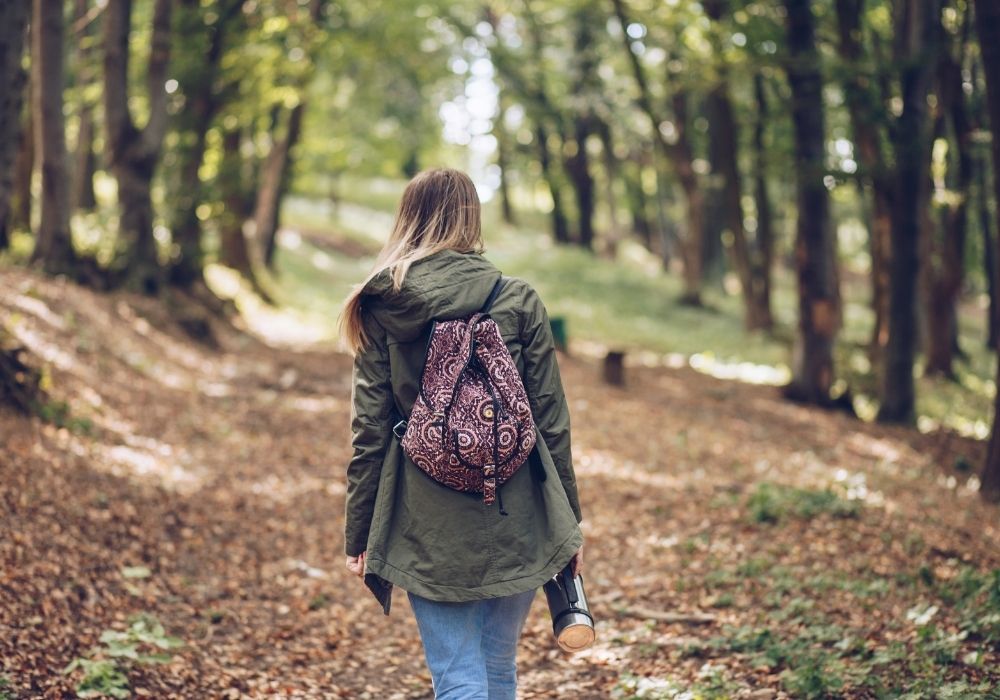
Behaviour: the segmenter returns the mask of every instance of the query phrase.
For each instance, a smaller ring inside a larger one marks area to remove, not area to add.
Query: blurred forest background
[[[342,298],[372,265],[406,180],[422,169],[441,165],[468,170],[484,199],[488,257],[537,286],[578,362],[600,364],[610,385],[682,370],[711,376],[672,406],[681,412],[734,383],[771,386],[774,405],[819,407],[788,428],[800,441],[867,429],[934,458],[936,488],[1000,500],[1000,436],[992,432],[1000,338],[1000,143],[990,126],[1000,123],[1000,4],[986,0],[392,0],[19,0],[0,4],[0,279],[0,399],[57,432],[95,438],[105,365],[73,384],[66,353],[94,353],[146,317],[177,331],[151,343],[173,358],[182,339],[210,359],[230,350],[234,329],[270,343],[244,353],[281,369],[282,353],[318,364],[311,348],[331,345]],[[949,582],[971,557],[976,564],[946,605],[989,605],[990,628],[964,629],[945,662],[935,646],[918,674],[929,684],[989,679],[987,652],[966,645],[1000,640],[1000,578],[971,545],[951,547]],[[846,672],[826,678],[826,661],[787,651],[770,663],[775,687],[798,698],[867,687]],[[762,522],[778,521],[807,493],[764,486]],[[128,627],[131,643],[170,646],[159,623],[142,618]],[[571,363],[569,373],[596,402],[611,389]],[[645,681],[617,676],[594,683],[629,697]],[[731,652],[778,653],[751,630]],[[277,387],[289,390],[319,365],[283,369]],[[120,397],[125,416],[141,413],[160,399]],[[158,375],[157,352],[148,348],[148,366],[124,356],[133,370]],[[32,512],[11,486],[11,522]],[[821,501],[805,510],[842,516],[841,501]],[[920,561],[930,547],[907,540],[904,555]],[[144,581],[151,575],[145,564],[123,575]],[[996,530],[978,528],[975,537],[996,543]],[[0,434],[11,461],[16,437]],[[945,575],[930,565],[917,582]],[[597,414],[583,429],[601,432]],[[672,404],[651,397],[653,411]]]

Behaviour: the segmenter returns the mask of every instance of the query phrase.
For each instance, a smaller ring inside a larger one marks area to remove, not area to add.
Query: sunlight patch
[[[748,362],[728,362],[718,359],[711,353],[695,353],[689,358],[688,363],[695,370],[719,379],[730,380],[735,380],[750,384],[778,386],[786,384],[791,380],[791,373],[787,367],[765,365]]]

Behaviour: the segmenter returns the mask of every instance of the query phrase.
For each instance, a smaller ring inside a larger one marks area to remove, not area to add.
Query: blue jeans
[[[416,618],[433,684],[436,700],[516,700],[516,650],[519,637],[535,594],[533,590],[512,596],[459,603],[438,602],[407,593]]]

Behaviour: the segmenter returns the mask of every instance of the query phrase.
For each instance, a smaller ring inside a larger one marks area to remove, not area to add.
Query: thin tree
[[[498,16],[489,3],[485,3],[483,15],[492,28],[493,42],[488,47],[491,59],[507,88],[523,100],[527,117],[533,124],[534,145],[543,180],[549,191],[552,204],[550,215],[553,240],[559,244],[570,244],[572,240],[563,194],[563,180],[556,154],[561,151],[561,135],[566,129],[563,115],[552,100],[542,63],[543,42],[541,29],[528,3],[524,2],[531,61],[538,69],[533,76],[524,71],[524,63],[511,53],[498,36]],[[474,36],[474,28],[461,20],[453,11],[446,15],[452,24],[467,36]]]
[[[512,144],[510,142],[510,135],[505,125],[506,111],[506,102],[505,91],[501,88],[498,92],[498,111],[493,123],[492,133],[497,140],[496,162],[499,172],[499,190],[502,218],[504,222],[510,225],[516,224],[516,218],[511,197],[510,186],[511,166],[510,161]]]
[[[707,108],[713,155],[712,164],[722,179],[720,200],[725,230],[732,235],[731,253],[733,262],[741,283],[745,308],[745,325],[748,330],[769,330],[774,325],[768,300],[761,292],[769,288],[769,283],[758,278],[769,273],[768,268],[756,265],[745,227],[742,205],[742,181],[738,165],[739,145],[739,132],[729,91],[728,66],[723,61],[721,44],[717,42],[716,47],[720,56],[719,75],[707,98]],[[728,14],[728,3],[721,0],[706,0],[703,4],[706,12],[712,21],[718,25]]]
[[[991,144],[992,149],[994,198],[996,202],[1000,202],[1000,138],[996,138],[1000,124],[1000,4],[987,0],[978,0],[975,6],[977,31],[985,76],[988,112],[994,135]],[[1000,501],[1000,433],[997,418],[1000,413],[1000,391],[996,391],[994,406],[994,419],[985,462],[981,476],[981,495],[988,501]],[[996,211],[997,224],[1000,225],[1000,206]],[[997,377],[1000,381],[1000,354],[998,354],[998,368]]]
[[[41,173],[41,214],[32,260],[50,274],[72,273],[75,262],[70,226],[69,177],[63,106],[63,94],[65,86],[64,63],[64,20],[62,0],[34,0],[31,31],[33,83],[32,100],[36,145]]]
[[[891,174],[885,160],[880,126],[886,121],[879,81],[874,74],[876,61],[866,53],[863,40],[865,0],[836,0],[835,4],[838,23],[838,52],[842,63],[844,94],[849,114],[855,149],[855,159],[860,165],[858,176],[861,189],[871,197],[868,230],[871,261],[872,302],[875,318],[870,345],[871,355],[876,364],[880,364],[882,351],[888,341],[889,261],[891,240],[892,188]]]
[[[686,92],[679,86],[673,85],[671,104],[673,110],[676,138],[670,142],[660,127],[664,121],[655,107],[645,70],[633,48],[627,30],[631,23],[624,0],[612,0],[616,17],[620,25],[622,37],[639,93],[637,97],[639,107],[650,121],[655,145],[663,161],[671,165],[685,194],[686,204],[685,220],[687,231],[681,242],[681,254],[684,261],[684,291],[681,301],[686,304],[701,305],[702,265],[702,241],[704,234],[704,194],[694,167],[693,148],[687,126],[688,118],[688,101]]]
[[[788,50],[787,76],[792,95],[791,113],[794,127],[797,212],[795,254],[799,300],[799,317],[792,362],[792,381],[785,389],[785,395],[795,400],[826,406],[832,404],[831,389],[834,378],[833,346],[840,326],[841,316],[836,238],[830,219],[829,193],[825,184],[825,121],[822,92],[823,82],[815,35],[815,21],[810,0],[785,0]]]
[[[148,68],[146,72],[148,96],[148,120],[141,130],[136,125],[129,109],[129,37],[131,32],[132,0],[109,0],[104,13],[104,103],[107,155],[118,186],[118,198],[121,209],[120,232],[126,243],[124,278],[126,286],[148,294],[157,294],[163,282],[163,271],[158,258],[157,244],[153,234],[152,182],[159,160],[167,125],[167,94],[165,88],[170,51],[172,0],[154,0],[151,43]]]
[[[97,163],[94,148],[95,137],[97,132],[94,101],[88,94],[88,87],[97,79],[95,67],[95,49],[94,33],[97,15],[95,9],[90,8],[90,0],[75,0],[74,19],[76,75],[78,124],[72,171],[72,185],[70,197],[71,210],[92,210],[96,205],[93,181]]]
[[[23,96],[27,75],[21,66],[30,7],[27,2],[2,2],[0,6],[0,251],[8,246],[14,164],[18,150]]]
[[[271,121],[271,147],[262,169],[253,218],[254,235],[263,253],[263,259],[268,268],[273,268],[277,246],[277,237],[282,202],[289,183],[293,160],[293,150],[300,139],[307,100],[306,90],[315,72],[316,65],[314,61],[300,78],[298,86],[298,102],[291,108],[285,121],[284,135],[279,137],[280,106]],[[308,4],[308,20],[304,25],[306,35],[305,42],[310,52],[318,49],[321,37],[317,30],[322,20],[325,0],[310,0]]]
[[[754,198],[756,213],[755,245],[751,251],[754,274],[751,276],[752,294],[769,327],[774,324],[771,309],[771,279],[774,256],[774,236],[773,213],[767,180],[768,164],[766,138],[767,125],[770,119],[769,108],[764,77],[759,71],[754,77],[754,93],[756,112],[753,134],[754,171]]]
[[[914,362],[916,341],[916,282],[919,272],[920,232],[929,198],[930,182],[929,174],[931,139],[928,97],[935,67],[936,28],[940,11],[940,0],[903,0],[896,6],[895,29],[895,56],[900,68],[902,111],[893,130],[895,158],[895,175],[892,214],[888,338],[884,348],[878,421],[912,423],[915,418]]]
[[[177,246],[177,255],[170,265],[170,283],[183,288],[190,288],[204,281],[204,257],[202,228],[197,211],[203,200],[204,187],[200,180],[200,173],[204,158],[208,132],[226,96],[217,84],[225,45],[230,33],[243,18],[243,0],[220,0],[208,8],[193,0],[185,0],[180,7],[185,29],[183,40],[194,43],[199,50],[197,61],[190,59],[179,76],[179,88],[185,98],[186,108],[178,117],[178,178],[176,203],[172,213],[172,237]],[[207,24],[207,46],[201,46],[206,31]]]
[[[923,306],[927,332],[923,334],[926,355],[925,374],[956,378],[953,366],[955,354],[959,351],[957,305],[963,282],[969,206],[974,173],[972,150],[973,127],[967,111],[963,83],[962,68],[971,22],[971,14],[967,9],[961,30],[962,34],[957,42],[951,40],[950,32],[938,21],[937,32],[941,42],[938,58],[935,90],[937,101],[934,129],[935,136],[948,142],[947,165],[943,178],[934,183],[938,190],[944,192],[943,203],[937,208],[940,213],[938,226],[932,223],[923,239],[922,288],[924,295]]]

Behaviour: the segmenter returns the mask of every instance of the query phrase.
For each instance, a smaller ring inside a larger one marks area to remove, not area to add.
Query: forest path
[[[61,428],[0,411],[0,516],[0,671],[14,697],[65,697],[78,678],[58,671],[93,646],[104,629],[124,629],[129,613],[150,612],[186,644],[169,664],[139,667],[128,674],[135,694],[160,698],[275,697],[428,698],[429,680],[404,594],[397,593],[388,619],[342,561],[344,473],[349,447],[350,358],[331,349],[277,348],[215,322],[216,348],[193,342],[157,302],[125,295],[106,296],[11,269],[0,277],[0,312],[19,341],[50,365],[54,412],[69,406]],[[983,506],[954,465],[978,464],[983,445],[961,438],[872,425],[783,402],[772,388],[716,380],[686,368],[630,368],[627,389],[601,385],[596,364],[582,357],[560,357],[574,428],[574,455],[585,515],[587,589],[599,623],[599,644],[589,652],[568,658],[555,649],[542,596],[537,597],[520,650],[523,697],[629,697],[640,681],[668,698],[675,689],[719,690],[713,697],[783,697],[796,661],[784,659],[763,667],[750,655],[719,644],[754,629],[788,640],[820,624],[873,649],[915,638],[906,612],[929,599],[919,577],[944,580],[1000,566],[996,510]],[[992,650],[979,671],[958,668],[959,674],[997,673]],[[660,613],[692,614],[687,621],[649,620]],[[802,487],[792,495],[761,483]],[[958,624],[943,610],[941,625]]]

